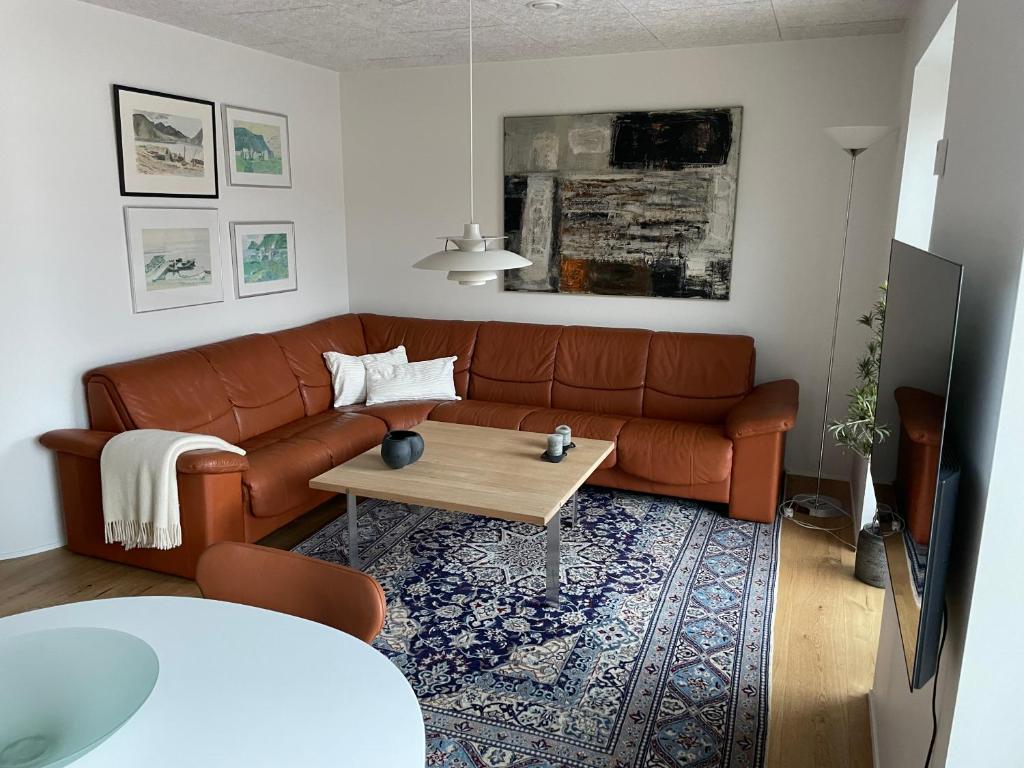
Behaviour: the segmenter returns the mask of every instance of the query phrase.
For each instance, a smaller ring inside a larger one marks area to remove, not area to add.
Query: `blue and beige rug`
[[[733,520],[698,503],[588,487],[581,492],[578,523],[562,531],[562,603],[556,610],[542,603],[544,531],[532,526],[388,502],[367,501],[359,506],[359,529],[365,568],[383,584],[390,608],[387,622],[375,645],[403,671],[419,697],[427,729],[427,765],[448,768],[519,768],[757,767],[763,765],[767,727],[772,624],[780,528]],[[346,521],[343,515],[294,550],[335,563],[346,563]]]

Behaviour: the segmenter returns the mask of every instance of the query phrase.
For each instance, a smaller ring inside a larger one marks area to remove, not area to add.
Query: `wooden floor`
[[[775,622],[768,768],[870,768],[872,764],[866,694],[872,683],[883,592],[853,579],[854,552],[826,533],[804,529],[784,520]],[[0,616],[68,602],[131,595],[199,595],[194,582],[77,555],[62,549],[0,563]],[[342,512],[341,503],[314,511],[265,539],[262,543],[284,548],[293,546]],[[788,493],[814,491],[807,478],[790,478]],[[844,484],[827,484],[822,490],[843,499],[848,495]]]
[[[783,521],[778,592],[776,607],[768,760],[769,768],[872,768],[867,694],[872,686],[884,593],[853,578],[855,552],[828,533],[804,529],[789,520]],[[813,479],[790,476],[786,494],[814,493]],[[801,515],[800,519],[817,525],[846,526],[838,534],[849,542],[852,531],[848,519],[814,520]],[[825,481],[821,490],[849,505],[847,484]]]

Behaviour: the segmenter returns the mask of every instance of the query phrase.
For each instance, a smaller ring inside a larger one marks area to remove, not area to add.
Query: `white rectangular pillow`
[[[386,352],[354,356],[332,351],[324,352],[323,357],[331,374],[334,397],[334,407],[338,407],[362,403],[366,400],[366,365],[373,362],[388,363],[407,363],[407,356],[405,347],[401,345]]]
[[[367,405],[406,400],[461,400],[456,394],[454,380],[454,364],[457,358],[453,356],[420,362],[388,364],[379,362],[368,363],[366,367]]]

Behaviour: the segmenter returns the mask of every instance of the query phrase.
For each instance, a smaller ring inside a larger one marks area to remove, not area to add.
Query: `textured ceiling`
[[[474,58],[479,61],[532,59],[758,42],[900,32],[916,0],[566,0],[559,11],[540,11],[529,8],[526,0],[474,0]],[[84,0],[93,3],[334,70],[451,64],[467,60],[468,0]]]

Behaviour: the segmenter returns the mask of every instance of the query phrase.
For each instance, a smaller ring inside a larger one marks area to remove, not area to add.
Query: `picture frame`
[[[122,196],[213,198],[219,198],[215,105],[211,101],[114,84],[113,97],[120,191]]]
[[[130,278],[134,313],[139,313],[222,302],[223,298],[219,216],[216,208],[166,208],[125,206],[124,213]]]
[[[744,108],[740,105],[503,116],[504,247],[530,261],[530,266],[502,272],[501,289],[506,292],[729,301],[731,293]]]
[[[230,226],[235,280],[236,296],[242,298],[296,291],[297,285],[295,236],[294,222],[287,221],[271,222],[232,222]]]
[[[228,105],[223,105],[223,130],[225,145],[225,163],[228,183],[234,186],[292,188],[288,118],[283,114]]]

